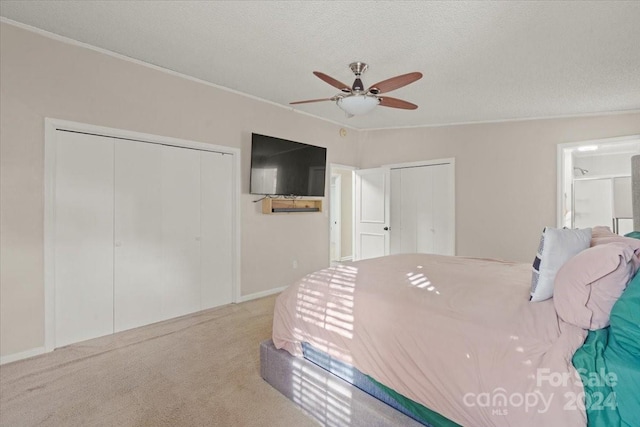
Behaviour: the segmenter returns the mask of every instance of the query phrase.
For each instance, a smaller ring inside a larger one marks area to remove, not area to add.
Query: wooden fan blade
[[[414,110],[419,107],[416,105],[400,99],[389,97],[379,97],[380,101],[379,105],[387,107],[403,109]]]
[[[343,83],[321,72],[315,71],[312,73],[322,80],[336,88],[337,88],[342,91],[347,92],[351,92],[351,90],[350,86],[346,85]]]
[[[324,99],[320,99],[306,100],[302,101],[290,102],[290,105],[300,104],[309,103],[319,102],[326,101],[332,101],[336,99],[334,98],[322,98]]]
[[[385,93],[400,88],[416,81],[423,77],[422,73],[418,72],[406,73],[408,74],[401,75],[379,82],[371,86],[368,91],[374,94]]]

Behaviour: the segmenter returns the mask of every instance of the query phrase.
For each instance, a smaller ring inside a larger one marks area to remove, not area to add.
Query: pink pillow
[[[594,226],[596,227],[592,227],[592,238],[596,238],[613,236],[617,236],[617,234],[613,233],[610,227],[606,226]]]
[[[590,246],[593,247],[599,245],[607,244],[617,242],[623,242],[631,246],[635,250],[640,249],[640,239],[633,238],[621,236],[612,232],[610,228],[605,226],[596,226],[592,228],[592,236]]]
[[[628,283],[640,266],[640,251],[636,251],[624,242],[614,242],[607,244],[600,244],[585,250],[581,252],[566,262],[557,273],[554,286],[554,303],[558,316],[566,322],[580,327],[584,329],[596,330],[608,326],[611,309],[626,287]]]

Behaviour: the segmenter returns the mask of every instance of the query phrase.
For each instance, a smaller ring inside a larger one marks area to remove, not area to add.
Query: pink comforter
[[[565,323],[557,317],[552,300],[535,303],[528,302],[531,273],[530,265],[492,260],[419,254],[408,254],[365,260],[312,273],[287,289],[278,297],[274,314],[273,343],[296,356],[302,356],[301,342],[306,342],[348,364],[407,397],[464,426],[586,426],[586,417],[582,400],[583,386],[570,360],[586,338],[586,331]]]

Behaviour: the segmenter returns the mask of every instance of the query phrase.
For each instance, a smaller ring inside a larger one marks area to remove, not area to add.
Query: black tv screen
[[[301,143],[253,133],[252,138],[250,194],[297,196],[324,196],[326,163],[326,148]]]

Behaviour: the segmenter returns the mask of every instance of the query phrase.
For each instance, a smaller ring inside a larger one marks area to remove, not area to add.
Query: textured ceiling
[[[354,79],[347,64],[359,60],[371,65],[363,77],[365,86],[406,72],[421,71],[425,76],[417,82],[388,94],[420,105],[415,111],[378,107],[368,115],[349,118],[332,102],[298,105],[294,109],[356,128],[385,128],[577,115],[640,109],[640,2],[478,2],[244,1],[0,1],[0,16],[286,106],[291,101],[330,97],[339,92],[313,75],[315,69],[350,85]]]

